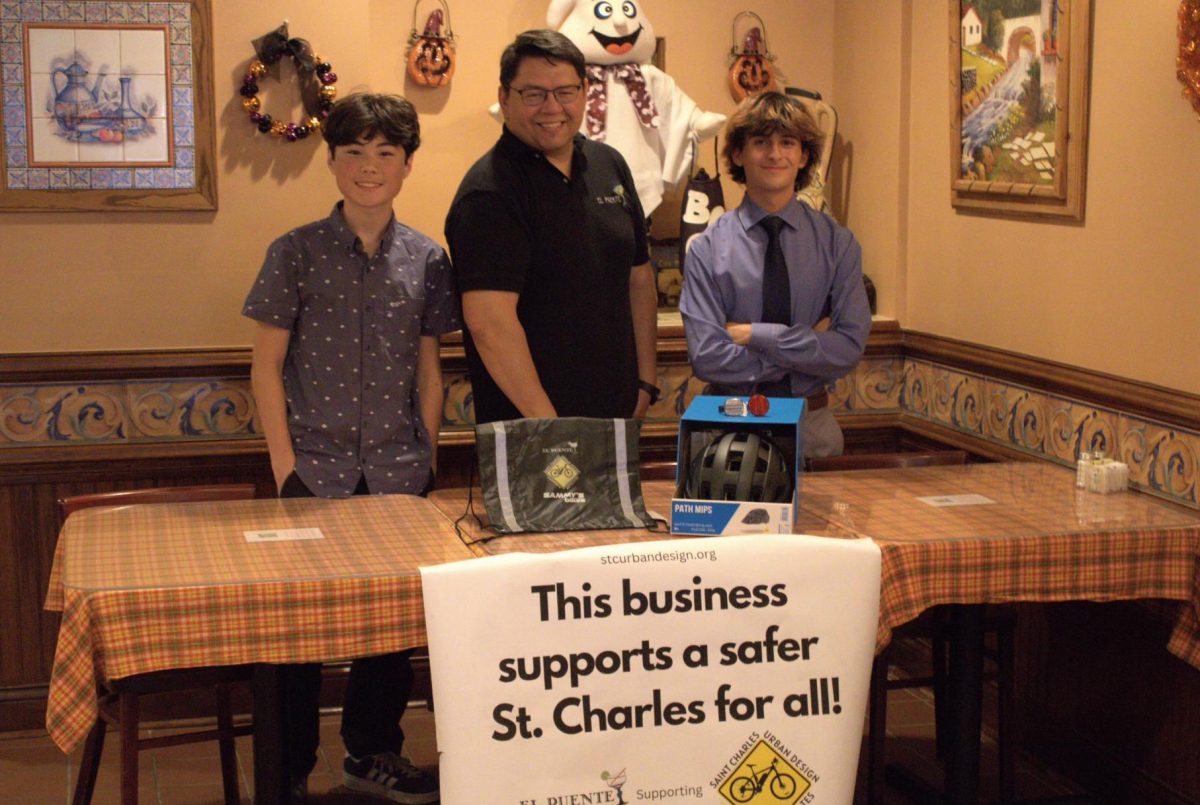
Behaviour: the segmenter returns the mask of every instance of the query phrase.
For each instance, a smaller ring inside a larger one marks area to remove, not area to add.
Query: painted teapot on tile
[[[53,110],[57,122],[65,129],[73,131],[87,125],[86,121],[94,121],[97,126],[103,126],[100,93],[106,72],[99,72],[90,90],[85,82],[89,72],[77,62],[73,62],[68,68],[58,67],[51,74],[52,87],[55,94]],[[65,76],[66,82],[60,90],[58,78],[60,73]]]

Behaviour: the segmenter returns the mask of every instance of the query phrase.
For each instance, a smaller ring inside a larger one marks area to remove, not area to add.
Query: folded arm
[[[829,296],[829,315],[813,325],[799,324],[790,325],[753,323],[746,346],[770,365],[781,367],[787,372],[799,372],[816,377],[832,380],[846,375],[861,359],[871,327],[871,315],[862,278],[860,246],[851,238],[837,256],[833,282]]]
[[[680,309],[685,329],[690,363],[697,377],[708,382],[727,384],[752,384],[781,378],[785,372],[767,362],[760,352],[750,349],[748,343],[738,344],[726,328],[728,307],[711,269],[711,255],[706,243],[696,241],[685,257],[684,280],[680,302]]]

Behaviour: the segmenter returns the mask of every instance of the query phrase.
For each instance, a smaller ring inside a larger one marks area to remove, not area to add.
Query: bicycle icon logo
[[[796,805],[807,793],[812,786],[812,781],[802,774],[788,761],[787,756],[768,743],[760,740],[752,749],[743,756],[717,791],[727,801],[736,805]]]
[[[754,764],[747,764],[750,771],[747,775],[733,778],[730,793],[736,803],[748,803],[766,789],[777,800],[787,800],[796,793],[796,781],[793,776],[777,768],[778,758],[774,758],[768,768],[756,774]]]

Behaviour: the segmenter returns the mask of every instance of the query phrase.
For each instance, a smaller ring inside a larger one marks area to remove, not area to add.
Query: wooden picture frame
[[[147,0],[104,2],[23,3],[0,0],[0,89],[3,99],[3,124],[0,128],[0,211],[104,211],[215,210],[217,205],[211,0]]]
[[[951,0],[949,7],[950,39],[950,154],[952,206],[961,211],[1080,220],[1084,219],[1089,81],[1091,0]]]

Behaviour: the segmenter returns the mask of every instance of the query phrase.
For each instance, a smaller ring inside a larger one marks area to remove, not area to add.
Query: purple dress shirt
[[[791,324],[762,324],[762,281],[768,233],[757,223],[768,214],[746,197],[738,208],[726,214],[693,242],[686,256],[680,305],[693,372],[702,380],[731,388],[735,393],[750,394],[757,383],[788,379],[794,397],[812,395],[848,373],[862,356],[871,325],[871,316],[862,278],[860,248],[851,232],[826,215],[793,200],[777,215],[786,222],[779,237],[787,261],[791,295]],[[749,345],[736,346],[725,328],[726,323],[753,323]],[[811,327],[826,315],[833,323],[828,331],[816,332]]]

